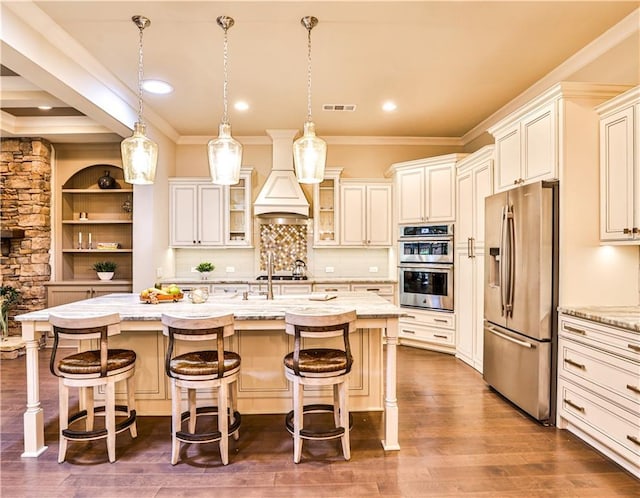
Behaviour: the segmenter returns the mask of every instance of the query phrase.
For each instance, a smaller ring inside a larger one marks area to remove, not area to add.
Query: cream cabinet
[[[47,307],[52,307],[109,294],[114,293],[128,293],[132,292],[132,286],[126,283],[114,281],[101,283],[95,282],[82,282],[63,284],[59,283],[53,284],[47,286]]]
[[[339,244],[339,185],[342,168],[329,168],[325,170],[324,181],[313,185],[313,242],[314,246],[335,246]]]
[[[209,181],[189,179],[171,179],[169,184],[170,192],[170,246],[175,247],[196,247],[219,246],[224,244],[223,222],[224,191],[222,186],[214,185]]]
[[[608,243],[615,242],[622,242],[640,244],[640,87],[636,87],[597,107],[600,119],[600,239]]]
[[[240,174],[239,181],[237,184],[224,187],[224,243],[228,246],[241,246],[248,247],[252,246],[252,197],[253,175],[254,173],[252,168],[242,168]]]
[[[457,161],[465,157],[465,154],[451,154],[425,159],[396,163],[390,169],[394,177],[396,192],[397,223],[436,222],[455,221],[455,166]]]
[[[558,177],[558,96],[556,92],[552,92],[534,101],[488,130],[495,138],[495,155],[496,159],[495,190],[500,191],[506,190],[522,184]]]
[[[635,332],[566,315],[560,313],[559,322],[557,407],[557,427],[571,431],[636,476],[640,478],[640,336]]]
[[[340,190],[340,246],[388,246],[392,245],[391,227],[392,223],[391,214],[392,186],[390,182],[373,180],[364,182],[360,181],[342,180]]]
[[[400,318],[398,328],[400,344],[422,348],[450,354],[455,354],[455,346],[456,342],[455,338],[456,326],[454,313],[405,308],[407,315]]]
[[[494,146],[490,145],[483,148],[459,162],[457,167],[456,188],[457,215],[454,260],[455,275],[454,298],[458,324],[456,342],[456,356],[482,373],[483,363],[484,268],[484,201],[493,191],[493,158]]]

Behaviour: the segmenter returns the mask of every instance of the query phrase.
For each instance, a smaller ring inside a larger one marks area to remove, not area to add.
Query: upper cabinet
[[[392,246],[391,224],[392,226],[391,213],[392,184],[385,180],[348,180],[341,180],[340,193],[340,246]]]
[[[251,170],[243,169],[238,184],[229,186],[213,185],[210,180],[201,178],[173,178],[169,180],[170,198],[170,246],[175,247],[221,247],[226,245],[243,246],[251,246]]]
[[[123,281],[130,281],[132,277],[133,227],[132,215],[133,203],[133,190],[131,185],[124,182],[122,169],[118,166],[107,164],[94,164],[78,168],[62,186],[60,193],[60,208],[56,219],[59,220],[58,240],[56,241],[57,281],[96,280],[96,275],[92,268],[93,264],[100,260],[110,260],[117,264],[115,278],[121,285]],[[100,177],[108,177],[109,181],[99,186]]]
[[[339,244],[339,184],[342,168],[327,168],[325,171],[324,180],[320,183],[313,185],[313,228],[314,246],[335,246]]]
[[[455,221],[455,166],[457,161],[464,158],[467,154],[450,154],[426,159],[397,163],[391,166],[390,170],[394,177],[397,196],[396,206],[398,223],[435,222],[450,222]]]
[[[636,87],[597,107],[600,118],[600,236],[601,241],[640,244],[640,87]]]
[[[515,186],[544,179],[557,178],[558,172],[558,141],[556,101],[548,101],[536,102],[524,111],[508,118],[489,130],[495,136],[495,148],[496,164],[495,187],[496,191],[506,190]]]

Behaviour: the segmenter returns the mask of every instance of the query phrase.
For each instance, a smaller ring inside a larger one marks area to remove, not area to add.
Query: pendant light
[[[315,135],[315,125],[312,120],[311,91],[311,31],[318,23],[318,19],[311,16],[306,16],[301,19],[301,24],[307,29],[308,35],[308,40],[307,45],[308,51],[307,80],[307,119],[304,125],[304,129],[303,136],[296,140],[293,145],[294,162],[296,174],[299,183],[319,183],[323,181],[326,158],[327,145],[325,141]]]
[[[228,29],[234,25],[234,19],[227,16],[221,16],[217,18],[217,23],[224,31],[224,47],[223,66],[224,70],[223,101],[224,108],[222,121],[219,127],[219,134],[218,138],[210,140],[207,145],[210,174],[214,184],[226,185],[230,185],[238,183],[240,174],[242,154],[242,145],[231,136],[231,128],[228,118],[228,100],[227,96],[228,82],[227,74],[228,54],[228,42],[227,33]]]
[[[153,184],[155,177],[158,152],[158,145],[145,136],[145,126],[143,122],[143,90],[142,86],[143,80],[143,30],[150,25],[150,20],[143,16],[137,15],[132,17],[132,20],[139,30],[138,86],[138,119],[134,126],[133,135],[121,142],[121,149],[124,177],[127,183],[144,185]]]

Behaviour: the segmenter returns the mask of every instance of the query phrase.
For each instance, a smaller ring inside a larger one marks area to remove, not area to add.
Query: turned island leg
[[[39,334],[35,330],[35,322],[22,322],[22,337],[25,341],[26,355],[27,406],[24,415],[24,453],[20,456],[25,457],[37,457],[44,452],[47,448],[44,444],[44,414],[40,404],[39,393],[39,343],[38,345]]]
[[[397,382],[397,352],[398,330],[398,318],[393,319],[387,319],[385,332],[386,338],[386,359],[385,372],[386,380],[385,384],[384,415],[384,438],[382,442],[384,450],[399,450],[398,431],[399,422],[396,386]]]

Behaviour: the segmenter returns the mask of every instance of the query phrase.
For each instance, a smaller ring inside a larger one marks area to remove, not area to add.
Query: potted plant
[[[113,278],[115,270],[117,266],[116,262],[110,261],[99,261],[93,264],[92,269],[97,272],[97,274],[100,280],[110,280]]]
[[[212,263],[208,262],[200,262],[196,267],[196,271],[197,271],[201,274],[201,278],[205,280],[208,278],[215,268],[215,267]]]
[[[0,329],[2,341],[6,341],[9,335],[8,322],[9,317],[8,314],[9,308],[20,300],[20,292],[16,289],[8,285],[0,286]]]

